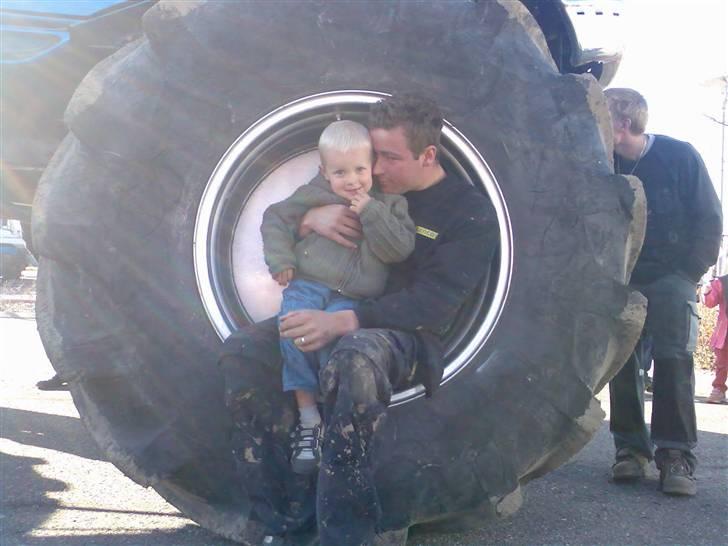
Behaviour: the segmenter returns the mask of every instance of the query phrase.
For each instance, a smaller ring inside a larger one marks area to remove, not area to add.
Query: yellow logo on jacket
[[[439,233],[437,232],[421,226],[416,226],[416,233],[423,236],[431,239],[434,240],[439,236]]]

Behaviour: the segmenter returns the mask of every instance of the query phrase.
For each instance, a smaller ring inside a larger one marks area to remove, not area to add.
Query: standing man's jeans
[[[226,384],[226,402],[234,423],[232,442],[242,488],[252,502],[251,518],[263,523],[271,534],[287,534],[294,542],[297,533],[305,532],[317,524],[322,546],[357,546],[370,543],[379,529],[380,505],[373,479],[370,457],[375,432],[384,421],[392,390],[408,387],[413,382],[416,344],[414,335],[393,330],[367,329],[345,336],[336,344],[329,360],[320,371],[319,380],[324,402],[324,433],[321,466],[318,476],[298,476],[290,468],[290,441],[288,437],[295,423],[294,397],[283,393],[281,386],[281,367],[276,320],[271,319],[237,332],[225,342],[225,351],[220,361]]]
[[[283,391],[302,390],[317,394],[319,390],[318,375],[319,369],[327,362],[335,341],[315,352],[302,352],[291,338],[280,338],[280,347],[283,360]],[[357,301],[342,295],[322,284],[317,282],[299,279],[293,279],[283,292],[283,298],[279,318],[292,311],[313,309],[331,312],[354,309],[357,305]]]
[[[651,441],[646,427],[644,417],[644,385],[640,370],[642,366],[640,357],[644,352],[639,344],[622,369],[610,383],[610,427],[617,450],[627,447],[631,448],[647,457],[652,459],[652,444],[658,447],[655,456],[658,464],[667,449],[678,449],[682,451],[693,468],[696,460],[690,451],[697,445],[697,432],[694,402],[694,371],[693,352],[697,341],[698,321],[695,283],[681,275],[669,274],[649,284],[633,286],[649,299],[644,332],[651,337],[654,363]]]

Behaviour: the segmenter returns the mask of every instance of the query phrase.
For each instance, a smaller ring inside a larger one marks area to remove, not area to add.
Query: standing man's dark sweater
[[[714,262],[719,248],[722,225],[721,207],[702,159],[691,144],[662,135],[650,135],[652,141],[642,158],[637,162],[615,156],[616,171],[623,174],[632,173],[642,181],[648,205],[648,222],[642,251],[632,274],[632,283],[645,284],[669,273],[681,273],[697,283],[702,275]]]

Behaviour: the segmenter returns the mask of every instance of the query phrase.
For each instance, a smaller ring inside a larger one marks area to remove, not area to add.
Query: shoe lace
[[[669,473],[674,475],[689,476],[689,468],[685,460],[681,457],[673,458],[669,463]]]
[[[319,447],[321,432],[321,425],[317,425],[313,427],[305,427],[299,424],[294,432],[291,434],[294,453],[298,454],[304,451],[317,451]]]

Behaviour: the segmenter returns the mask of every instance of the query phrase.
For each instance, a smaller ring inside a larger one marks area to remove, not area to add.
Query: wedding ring
[[[299,345],[301,345],[305,343],[305,337],[303,336],[299,338]]]

